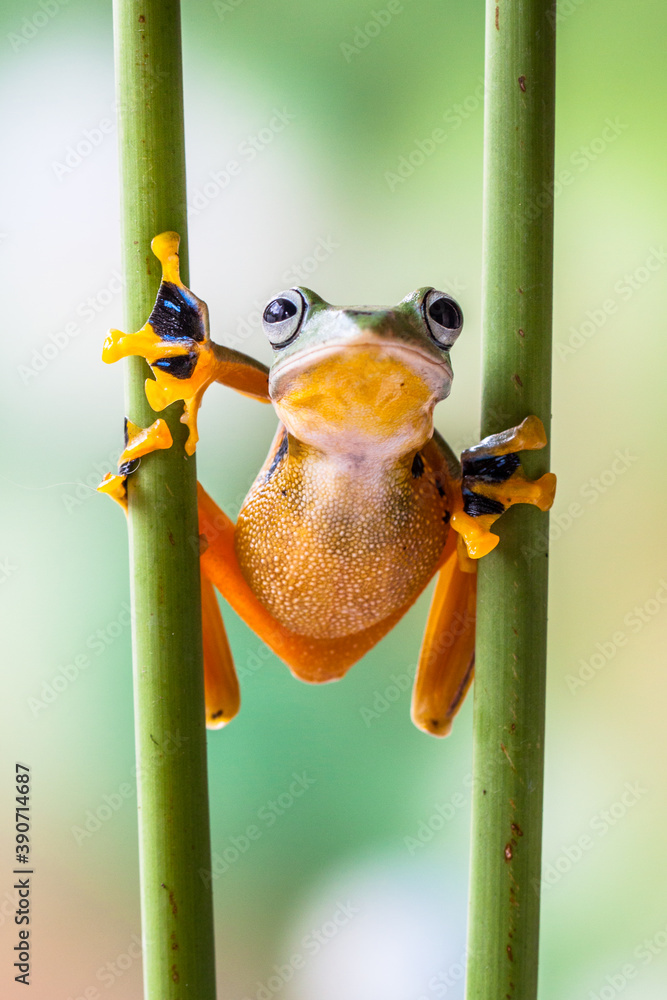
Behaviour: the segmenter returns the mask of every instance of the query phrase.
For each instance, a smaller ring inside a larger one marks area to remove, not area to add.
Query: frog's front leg
[[[146,396],[152,408],[158,412],[177,400],[184,401],[184,413],[180,420],[188,426],[189,434],[185,447],[187,454],[194,454],[198,438],[197,413],[205,391],[212,382],[220,382],[261,401],[268,402],[268,370],[264,365],[241,353],[214,343],[210,338],[207,305],[188,289],[180,280],[178,251],[179,235],[173,232],[165,232],[153,238],[151,248],[162,264],[162,279],[155,304],[147,323],[137,333],[125,334],[117,330],[111,330],[103,348],[103,359],[107,364],[132,355],[144,357],[151,366],[156,378],[146,380]]]
[[[542,448],[546,445],[546,436],[542,422],[536,416],[529,416],[518,426],[486,438],[462,454],[462,477],[460,502],[452,517],[452,526],[464,541],[468,557],[478,559],[494,549],[500,538],[489,529],[509,506],[519,503],[533,504],[544,512],[553,505],[557,478],[550,472],[533,481],[527,478],[521,469],[518,452]]]

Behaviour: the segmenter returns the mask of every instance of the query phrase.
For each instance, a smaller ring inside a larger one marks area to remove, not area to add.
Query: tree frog
[[[489,528],[510,504],[531,503],[546,511],[554,500],[555,478],[550,472],[533,482],[522,474],[518,451],[543,447],[546,441],[542,422],[530,415],[518,426],[488,438],[463,453],[461,463],[433,426],[434,406],[449,395],[452,379],[450,352],[464,325],[460,307],[449,294],[429,287],[415,290],[393,308],[335,307],[305,287],[290,288],[269,301],[263,313],[263,328],[274,353],[271,368],[210,340],[207,307],[179,279],[177,233],[161,233],[151,244],[164,273],[154,308],[142,331],[127,335],[112,329],[102,355],[108,363],[133,354],[146,358],[155,376],[145,382],[148,401],[157,412],[178,399],[184,402],[183,422],[190,428],[185,450],[192,455],[197,441],[197,413],[205,391],[214,381],[273,405],[280,422],[269,454],[244,502],[235,525],[199,486],[202,592],[207,726],[219,729],[239,710],[239,690],[214,588],[300,679],[314,684],[339,679],[398,622],[433,577],[437,577],[414,685],[412,717],[418,727],[437,736],[446,735],[471,683],[474,659],[476,562],[500,541]],[[110,473],[99,487],[126,506],[126,481],[140,456],[172,443],[164,420],[144,430],[128,424],[117,476]]]

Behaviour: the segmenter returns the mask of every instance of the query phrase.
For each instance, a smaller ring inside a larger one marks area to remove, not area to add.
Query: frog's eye
[[[264,330],[270,342],[274,348],[284,347],[292,341],[298,333],[304,312],[304,302],[300,294],[295,289],[290,289],[268,303],[263,314],[263,322]]]
[[[424,300],[424,314],[429,331],[432,337],[441,348],[449,350],[461,332],[463,321],[462,313],[459,306],[451,297],[440,291],[430,290]]]

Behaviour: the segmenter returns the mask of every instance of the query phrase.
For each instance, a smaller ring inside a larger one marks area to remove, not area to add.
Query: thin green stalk
[[[511,509],[498,524],[501,543],[479,566],[477,644],[474,713],[472,862],[469,923],[468,1000],[534,1000],[537,994],[543,782],[547,583],[547,515],[522,505]],[[517,424],[530,413],[541,417],[549,436],[550,412],[552,280],[555,23],[551,0],[486,0],[486,72],[483,273],[483,436]],[[522,459],[527,475],[539,476],[549,468],[547,450],[525,454]]]
[[[174,439],[173,448],[148,455],[128,481],[137,765],[139,778],[139,828],[145,1000],[213,1000],[216,993],[211,889],[199,876],[200,870],[210,870],[210,851],[198,552],[191,542],[198,537],[195,458],[186,458],[183,447],[187,431],[179,421],[181,403],[164,412]],[[181,234],[181,275],[187,284],[187,241],[180,19],[179,0],[114,0],[114,24],[120,136],[123,263],[126,286],[126,331],[137,331],[149,317],[159,284],[161,267],[149,248],[152,236],[169,229]],[[144,382],[150,371],[142,359],[130,358],[127,366],[126,409],[131,421],[145,428],[157,418],[145,399]]]

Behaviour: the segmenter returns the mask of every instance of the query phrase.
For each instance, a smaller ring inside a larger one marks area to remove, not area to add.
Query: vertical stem
[[[179,421],[181,404],[165,411],[175,443],[171,449],[150,454],[128,480],[137,764],[138,769],[140,862],[146,1000],[213,1000],[216,994],[211,890],[198,873],[211,868],[204,712],[199,564],[196,542],[198,536],[195,458],[186,458],[183,447],[187,431]],[[187,284],[186,197],[179,0],[114,0],[114,25],[120,134],[123,264],[126,283],[126,330],[137,331],[149,316],[159,284],[161,267],[149,248],[152,236],[169,229],[181,234],[181,274]],[[143,384],[150,371],[142,359],[130,358],[125,396],[129,418],[145,428],[157,417],[146,401]]]
[[[547,584],[547,515],[524,505],[509,510],[500,523],[501,544],[479,565],[477,647],[474,713],[472,862],[469,925],[467,1000],[534,1000],[537,992],[543,781]],[[483,436],[497,432],[534,413],[542,419],[549,436],[551,368],[555,18],[551,0],[486,0],[486,74],[483,271]],[[528,475],[538,476],[548,469],[547,449],[522,457]]]

